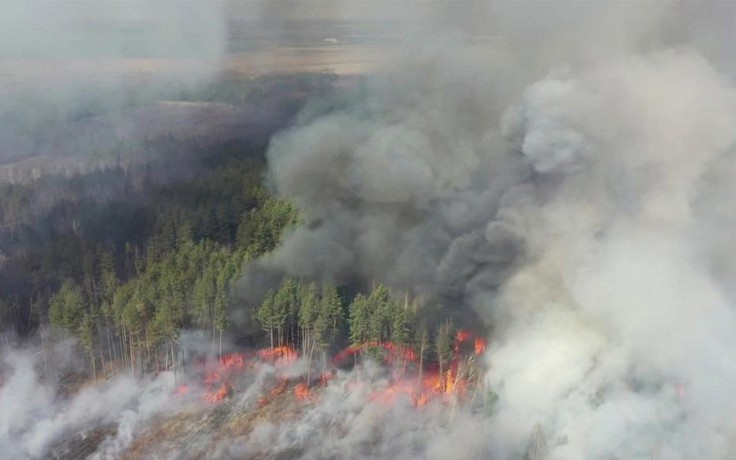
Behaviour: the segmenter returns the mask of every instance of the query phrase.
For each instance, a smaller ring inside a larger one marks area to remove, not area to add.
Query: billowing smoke
[[[264,265],[295,276],[320,277],[339,282],[383,282],[441,301],[447,309],[471,308],[490,328],[487,383],[499,398],[488,426],[475,424],[467,430],[479,435],[494,458],[519,458],[533,438],[543,438],[548,458],[730,458],[736,454],[734,423],[736,363],[729,355],[736,343],[733,279],[732,195],[736,133],[736,95],[722,51],[704,44],[702,31],[674,9],[647,21],[625,18],[603,31],[575,28],[579,48],[573,52],[545,52],[568,42],[554,41],[533,47],[516,60],[517,44],[493,44],[478,54],[455,42],[433,42],[414,50],[392,74],[372,79],[327,110],[304,113],[300,125],[274,138],[270,150],[271,177],[277,191],[296,203],[307,220]],[[564,58],[542,76],[536,72],[553,57]],[[605,43],[599,55],[588,54],[592,46]]]
[[[94,454],[99,458],[116,458],[131,444],[134,432],[152,417],[180,408],[185,400],[174,395],[174,373],[162,373],[154,379],[137,380],[130,376],[124,376],[99,384],[75,388],[75,383],[68,378],[79,365],[77,355],[71,343],[63,342],[53,348],[37,353],[16,350],[6,351],[2,356],[0,380],[0,445],[4,458],[12,459],[31,458],[46,458],[50,455],[63,458],[81,458]]]
[[[357,368],[358,373],[340,374],[319,396],[319,400],[312,406],[297,412],[296,416],[263,420],[246,436],[227,439],[216,444],[210,454],[218,458],[257,457],[264,454],[270,458],[342,458],[379,459],[383,458],[406,459],[418,458],[441,459],[449,456],[457,458],[487,458],[493,455],[486,435],[491,428],[489,417],[482,413],[472,413],[462,407],[442,404],[430,404],[418,411],[406,394],[387,404],[378,402],[370,396],[388,385],[388,377],[382,368],[371,363]],[[362,382],[357,388],[356,381]]]

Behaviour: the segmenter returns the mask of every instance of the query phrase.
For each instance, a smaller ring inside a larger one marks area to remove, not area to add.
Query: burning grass
[[[486,342],[484,338],[474,336],[470,331],[460,330],[455,337],[452,358],[448,366],[441,370],[437,363],[424,364],[418,357],[418,353],[411,347],[397,345],[391,342],[369,342],[348,347],[336,355],[332,361],[333,368],[324,369],[317,378],[289,377],[289,373],[280,372],[296,364],[300,357],[297,350],[288,346],[261,349],[250,353],[234,353],[222,355],[217,361],[201,363],[204,370],[202,384],[197,386],[186,383],[178,387],[177,394],[188,395],[194,387],[203,389],[201,397],[208,403],[218,404],[244,388],[239,388],[239,382],[244,374],[260,372],[267,365],[275,370],[275,379],[264,387],[258,403],[260,407],[267,405],[276,397],[286,392],[288,386],[294,386],[293,393],[296,400],[307,402],[317,400],[313,390],[327,385],[335,376],[336,368],[342,366],[352,358],[353,363],[365,357],[380,358],[390,375],[388,387],[373,391],[370,400],[391,404],[398,396],[407,395],[418,408],[435,399],[446,400],[453,397],[464,398],[469,390],[477,384],[480,378],[480,368],[476,359],[485,352]],[[356,381],[352,388],[358,387],[362,384]]]
[[[142,458],[154,451],[158,455],[186,451],[186,458],[209,458],[216,446],[233,444],[233,440],[241,440],[248,445],[251,437],[264,426],[276,426],[286,421],[299,420],[323,404],[342,404],[334,399],[362,401],[359,405],[374,405],[378,414],[390,411],[399,404],[423,411],[429,405],[460,404],[472,401],[482,377],[478,358],[485,350],[485,339],[461,330],[454,339],[452,360],[441,373],[437,363],[420,363],[419,353],[409,347],[401,347],[391,343],[369,343],[349,347],[337,354],[321,373],[314,373],[308,382],[303,368],[305,363],[296,350],[286,346],[263,349],[247,353],[233,353],[222,355],[218,360],[200,362],[198,376],[179,386],[175,393],[194,402],[191,408],[154,423],[134,441],[124,458]],[[360,363],[365,361],[375,363],[367,367],[375,371],[366,371]],[[345,362],[353,363],[353,368],[345,369]]]

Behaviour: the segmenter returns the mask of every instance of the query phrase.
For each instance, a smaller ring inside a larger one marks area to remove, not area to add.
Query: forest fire
[[[276,397],[282,394],[286,391],[289,382],[288,379],[282,378],[277,378],[277,384],[269,392],[265,394],[260,397],[258,407],[263,407],[267,405]]]
[[[199,364],[205,369],[202,382],[205,388],[202,398],[207,402],[217,403],[222,401],[234,392],[234,379],[248,370],[254,370],[266,363],[277,367],[284,367],[295,363],[299,356],[296,350],[287,346],[260,349],[252,353],[231,353],[222,355],[215,363],[205,362]],[[191,389],[189,385],[185,383],[177,387],[176,394],[182,396],[190,393]],[[278,395],[284,391],[288,382],[284,381],[274,390]]]
[[[476,337],[474,343],[474,347],[475,353],[476,355],[480,355],[484,353],[487,343],[486,339],[481,337]]]
[[[284,366],[292,364],[298,359],[298,352],[294,349],[288,346],[278,346],[278,347],[262,349],[257,351],[256,354],[261,360],[272,363],[276,366]]]
[[[434,400],[438,399],[442,400],[452,396],[462,397],[465,393],[461,390],[467,388],[467,384],[461,384],[450,370],[441,374],[434,372],[426,372],[420,377],[408,377],[395,380],[386,388],[382,390],[374,392],[370,397],[371,400],[386,404],[393,404],[395,400],[401,396],[408,396],[412,402],[414,406],[419,407],[423,406]]]
[[[205,375],[204,382],[206,389],[204,397],[206,401],[215,403],[224,400],[232,391],[232,385],[230,381],[234,374],[242,373],[246,367],[246,359],[245,355],[236,353],[222,355],[213,369],[209,369]]]
[[[401,396],[408,396],[414,406],[421,407],[434,400],[445,400],[449,397],[462,397],[473,384],[470,380],[470,367],[475,366],[475,359],[486,351],[486,340],[466,330],[460,330],[455,335],[451,345],[452,355],[442,370],[438,363],[426,363],[412,347],[398,345],[392,342],[381,342],[373,341],[349,346],[333,357],[333,366],[343,366],[351,356],[357,362],[358,357],[366,353],[376,353],[372,357],[381,356],[383,363],[392,369],[390,383],[386,388],[372,392],[368,399],[384,404],[392,404]],[[203,399],[211,403],[218,403],[229,397],[236,389],[235,379],[248,370],[257,370],[262,364],[270,364],[278,368],[293,365],[299,358],[299,353],[293,348],[286,345],[272,348],[264,348],[251,353],[232,353],[223,355],[213,364],[206,364],[203,382],[205,388]],[[335,369],[329,369],[322,372],[316,380],[306,381],[306,377],[294,385],[294,397],[300,401],[317,401],[312,388],[326,386],[335,376]],[[284,393],[289,385],[290,379],[277,375],[275,385],[259,399],[259,406],[267,405],[276,397]],[[190,387],[185,383],[176,390],[178,395],[190,393]]]
[[[276,348],[260,349],[250,356],[240,353],[232,353],[221,356],[214,368],[208,369],[204,379],[204,384],[206,388],[204,399],[210,402],[220,402],[229,396],[233,390],[233,379],[238,375],[242,374],[246,369],[255,368],[263,362],[270,363],[277,367],[287,366],[294,363],[298,358],[298,353],[293,348],[286,346],[274,347]]]
[[[391,343],[382,344],[371,342],[357,346],[350,347],[336,356],[334,362],[340,363],[347,357],[369,349],[383,349],[388,352],[384,357],[385,364],[394,364],[397,356],[403,358],[403,364],[412,363],[416,375],[410,375],[406,366],[394,369],[395,375],[392,382],[387,388],[373,393],[370,398],[381,403],[392,404],[400,395],[408,396],[416,407],[420,407],[438,398],[446,398],[451,396],[464,397],[467,389],[471,386],[469,367],[473,366],[473,361],[463,360],[465,345],[475,336],[471,331],[459,330],[452,345],[453,355],[449,365],[449,369],[440,371],[439,367],[433,363],[425,369],[417,363],[417,353],[409,347],[397,347]],[[473,356],[477,357],[485,352],[486,340],[481,337],[475,337],[473,344]]]
[[[417,360],[416,352],[411,347],[405,346],[399,346],[390,341],[384,342],[371,341],[364,343],[350,346],[339,353],[333,358],[333,364],[337,366],[343,365],[347,358],[353,356],[357,355],[367,350],[374,349],[381,349],[385,350],[384,360],[387,364],[391,364],[396,361],[413,362]]]
[[[190,390],[188,385],[186,384],[182,384],[177,388],[176,393],[177,395],[182,396],[189,393]]]
[[[297,399],[302,401],[309,400],[311,392],[309,387],[305,382],[301,382],[296,385],[294,392]]]

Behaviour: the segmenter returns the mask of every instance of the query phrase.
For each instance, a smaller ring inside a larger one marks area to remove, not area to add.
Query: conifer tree
[[[315,340],[314,333],[315,325],[319,311],[320,305],[320,300],[318,294],[316,283],[311,283],[301,288],[300,293],[299,325],[300,325],[302,340],[302,351],[303,355],[311,359],[311,350],[313,349]]]
[[[391,327],[392,301],[388,288],[383,285],[378,285],[372,291],[368,299],[368,307],[370,314],[369,329],[370,331],[369,336],[370,340],[378,342],[383,342],[389,339],[391,335],[390,330]]]
[[[278,326],[277,315],[275,311],[275,305],[274,294],[271,290],[266,296],[263,301],[255,316],[256,320],[260,323],[263,330],[268,334],[270,342],[270,347],[273,351],[275,345],[274,336]]]
[[[336,288],[332,286],[323,287],[318,314],[315,323],[315,334],[317,342],[323,350],[333,343],[337,336],[343,323],[343,312],[341,300]]]
[[[353,300],[349,308],[349,331],[350,340],[353,345],[359,345],[364,343],[370,339],[371,333],[371,316],[370,305],[367,298],[362,294],[358,294]]]
[[[447,320],[442,323],[438,329],[435,341],[435,351],[439,366],[440,376],[444,377],[445,373],[449,368],[454,354],[454,339],[455,329],[453,323],[449,320]],[[445,391],[446,380],[442,378],[442,391]]]
[[[62,285],[59,291],[50,299],[49,319],[52,326],[61,328],[69,332],[76,333],[85,313],[85,301],[81,288],[68,278]]]

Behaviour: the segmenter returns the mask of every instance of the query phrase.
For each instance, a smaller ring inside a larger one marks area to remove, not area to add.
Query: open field
[[[392,56],[389,50],[376,47],[325,46],[312,48],[277,48],[227,56],[219,61],[184,59],[145,58],[95,59],[24,59],[5,61],[0,70],[0,94],[19,89],[30,89],[62,84],[129,82],[138,79],[144,81],[159,77],[181,78],[186,79],[210,74],[211,70],[247,77],[276,73],[327,72],[342,75],[351,75],[368,73],[378,70]]]
[[[255,24],[234,20],[228,23],[226,36],[219,45],[204,53],[188,53],[175,49],[171,53],[154,51],[140,45],[131,30],[141,26],[137,23],[104,23],[100,26],[112,33],[118,30],[118,43],[96,52],[84,52],[83,48],[68,50],[47,55],[3,56],[0,72],[0,94],[20,89],[38,89],[57,85],[93,83],[121,84],[138,80],[142,81],[159,80],[195,81],[224,73],[247,77],[273,73],[328,72],[343,75],[362,74],[378,70],[390,60],[398,42],[403,40],[403,36],[385,24],[343,21],[296,21],[274,24]],[[73,32],[79,35],[77,41],[85,43],[96,39],[81,27]]]

